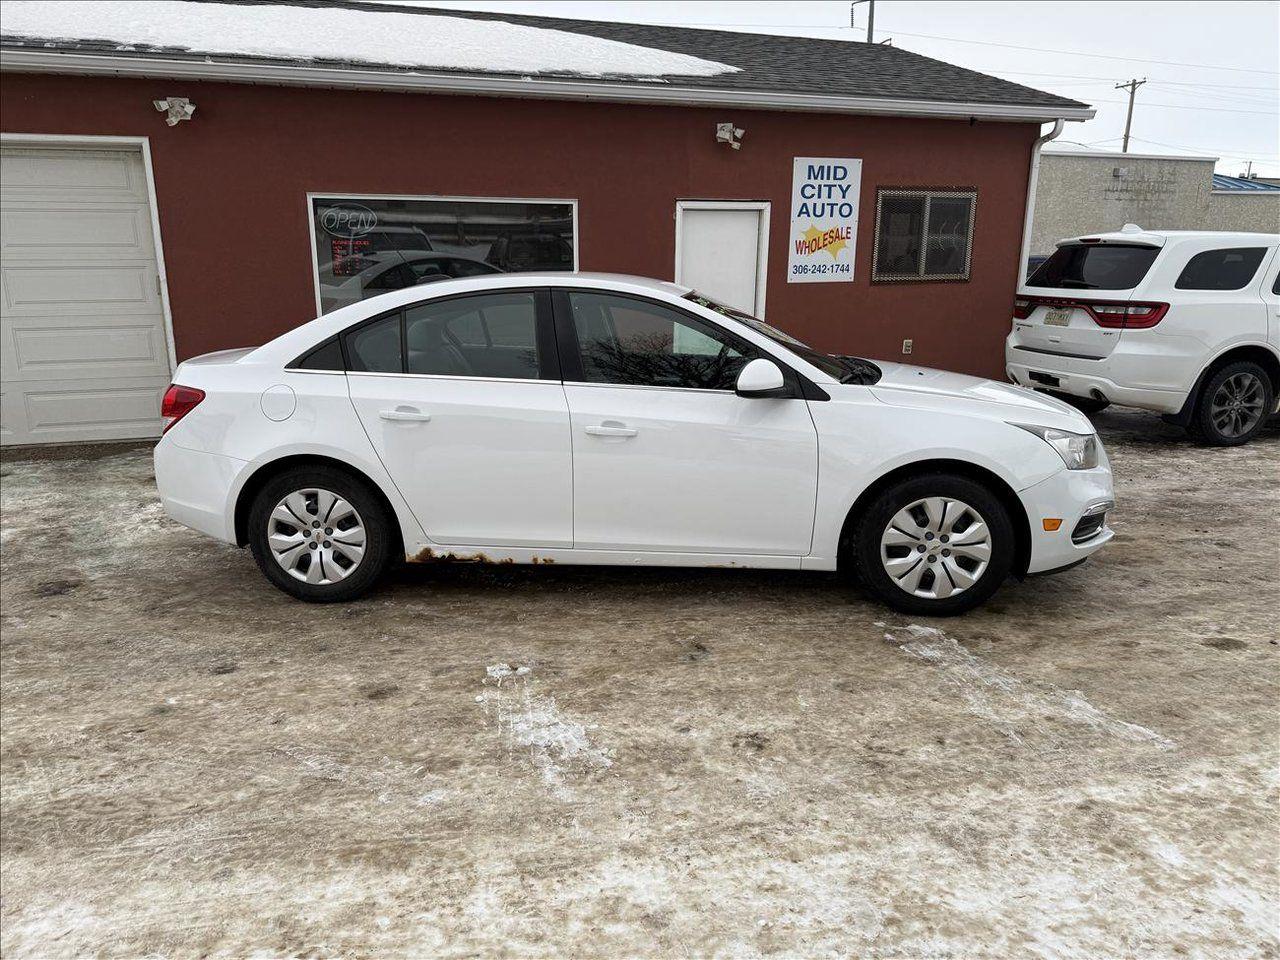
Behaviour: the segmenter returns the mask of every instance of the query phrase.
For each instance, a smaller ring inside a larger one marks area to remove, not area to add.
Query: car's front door
[[[558,338],[572,425],[575,547],[582,549],[800,557],[810,552],[817,481],[817,438],[805,399],[750,399],[737,396],[733,389],[738,371],[762,351],[716,325],[659,302],[589,289],[555,290]]]
[[[431,539],[441,544],[564,547],[572,544],[572,474],[568,408],[558,373],[548,294],[545,290],[507,290],[427,301],[348,331],[344,344],[351,397],[360,420],[388,472]]]

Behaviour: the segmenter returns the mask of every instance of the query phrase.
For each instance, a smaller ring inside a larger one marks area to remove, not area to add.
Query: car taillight
[[[1167,303],[1151,302],[1104,301],[1055,297],[1017,297],[1014,306],[1014,316],[1018,319],[1027,319],[1037,306],[1068,307],[1083,309],[1099,326],[1114,329],[1144,329],[1153,327],[1161,321],[1171,306]]]
[[[199,389],[176,384],[172,384],[165,393],[162,401],[161,414],[166,421],[161,434],[163,434],[199,404],[206,396],[205,392]]]
[[[1128,329],[1143,329],[1153,327],[1162,320],[1171,306],[1167,303],[1132,303],[1127,306],[1124,327]]]

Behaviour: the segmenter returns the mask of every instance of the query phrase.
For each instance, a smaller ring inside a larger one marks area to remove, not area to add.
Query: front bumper
[[[1083,561],[1112,539],[1113,532],[1105,521],[1114,504],[1112,474],[1104,450],[1099,467],[1089,470],[1064,470],[1019,493],[1030,524],[1030,555],[1027,574],[1043,573],[1069,567]],[[1060,522],[1054,530],[1046,529],[1046,520]]]

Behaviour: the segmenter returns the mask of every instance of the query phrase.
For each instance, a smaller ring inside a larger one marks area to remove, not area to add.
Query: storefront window
[[[321,314],[387,291],[449,278],[511,272],[575,270],[574,206],[570,202],[342,197],[311,197],[311,205]]]

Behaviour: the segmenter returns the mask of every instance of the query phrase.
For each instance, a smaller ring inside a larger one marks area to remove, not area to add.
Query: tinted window
[[[1176,289],[1201,290],[1238,290],[1246,286],[1255,274],[1266,252],[1266,248],[1235,248],[1206,251],[1193,256],[1183,270],[1175,284]]]
[[[1027,280],[1027,286],[1073,289],[1102,289],[1111,290],[1132,289],[1141,281],[1160,252],[1160,248],[1137,245],[1094,245],[1075,244],[1059,247]]]
[[[394,314],[354,330],[346,335],[346,349],[351,371],[395,373],[402,372],[400,329],[400,314]]]
[[[343,371],[344,364],[339,341],[335,338],[319,346],[306,355],[294,366],[298,369],[313,370]]]
[[[732,390],[743,365],[760,353],[712,325],[655,303],[605,294],[570,291],[569,298],[581,350],[585,379],[592,382],[709,389]]]
[[[408,373],[420,374],[535,379],[539,378],[539,360],[537,348],[537,312],[534,294],[526,292],[488,294],[429,303],[406,310],[406,336]]]

